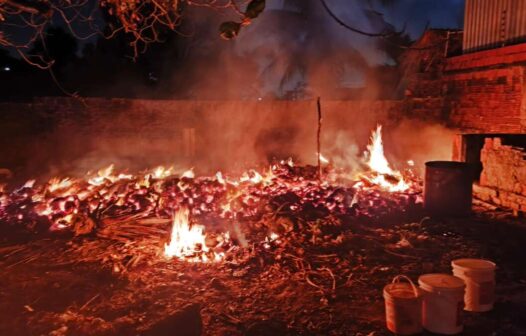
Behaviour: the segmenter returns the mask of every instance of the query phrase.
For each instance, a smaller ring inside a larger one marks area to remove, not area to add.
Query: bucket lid
[[[418,281],[420,286],[430,291],[440,290],[441,291],[456,291],[464,288],[465,284],[463,280],[457,277],[451,275],[445,274],[427,274],[420,276]]]
[[[458,268],[465,271],[494,271],[496,268],[496,264],[490,261],[482,259],[474,259],[466,258],[464,259],[459,259],[452,261],[451,265],[455,268]]]

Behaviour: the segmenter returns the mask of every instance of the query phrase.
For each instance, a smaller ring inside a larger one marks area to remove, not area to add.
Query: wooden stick
[[[318,178],[321,182],[322,177],[321,156],[321,138],[320,140],[321,134],[322,119],[321,104],[321,99],[319,96],[317,99],[318,125],[317,132],[317,156],[318,174]]]
[[[102,294],[98,293],[85,303],[79,310],[80,311],[82,311],[84,309],[91,303],[99,297]]]

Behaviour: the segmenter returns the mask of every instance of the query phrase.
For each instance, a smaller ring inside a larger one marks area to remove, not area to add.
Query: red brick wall
[[[464,55],[449,59],[444,70],[442,82],[446,92],[444,109],[449,118],[449,124],[461,133],[502,134],[526,134],[526,65],[526,44],[516,46],[491,50]],[[480,157],[483,169],[480,179],[480,185],[475,185],[473,194],[480,199],[519,212],[526,212],[526,153],[523,149],[502,145],[500,138],[486,138]],[[464,136],[458,135],[455,141],[454,159],[459,160],[466,159],[467,148],[468,144]]]
[[[443,81],[447,88],[446,109],[449,114],[449,122],[451,126],[459,129],[463,132],[486,133],[526,133],[525,84],[525,66],[511,66],[500,69],[470,69],[463,72],[445,73]]]
[[[420,117],[433,117],[447,121],[450,126],[462,133],[526,133],[526,43],[524,44],[484,51],[448,58],[438,51],[432,49],[432,55],[415,51],[410,51],[404,56],[415,64],[423,62],[428,58],[433,60],[434,67],[424,67],[424,69],[413,69],[416,73],[409,72],[405,74],[406,92],[406,104],[410,113]]]
[[[485,68],[498,66],[499,67],[526,62],[526,43],[521,43],[523,44],[514,45],[466,54],[454,57],[448,59],[444,71],[449,72],[468,69]]]

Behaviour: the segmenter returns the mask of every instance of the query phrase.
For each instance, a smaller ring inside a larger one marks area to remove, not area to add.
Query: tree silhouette
[[[67,64],[76,60],[77,56],[78,42],[73,36],[64,30],[64,28],[55,26],[50,26],[47,30],[43,39],[37,40],[29,53],[31,58],[38,58],[46,61],[47,62],[52,62],[53,69],[57,72],[63,69]]]

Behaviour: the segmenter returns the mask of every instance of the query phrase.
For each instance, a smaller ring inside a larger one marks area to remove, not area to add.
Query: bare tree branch
[[[402,34],[405,29],[405,28],[400,32],[383,32],[375,33],[367,32],[349,25],[339,18],[330,8],[327,4],[325,0],[320,0],[324,8],[329,15],[339,24],[349,30],[355,33],[370,37],[379,37],[383,38]]]
[[[112,38],[117,34],[123,32],[131,37],[129,44],[134,58],[145,51],[149,44],[162,41],[161,32],[167,30],[176,31],[180,25],[183,17],[183,6],[190,6],[204,7],[217,10],[230,10],[240,16],[244,15],[240,9],[248,0],[100,0],[0,0],[0,46],[11,48],[15,49],[22,58],[27,61],[31,58],[27,53],[35,41],[42,40],[47,28],[54,24],[65,25],[70,33],[77,39],[84,40],[99,36],[107,39]],[[97,10],[103,10],[113,18],[114,22],[103,27],[99,27],[96,18]],[[36,62],[32,61],[28,63],[47,70],[52,64],[40,64],[40,60]],[[22,33],[14,33],[17,28]]]

